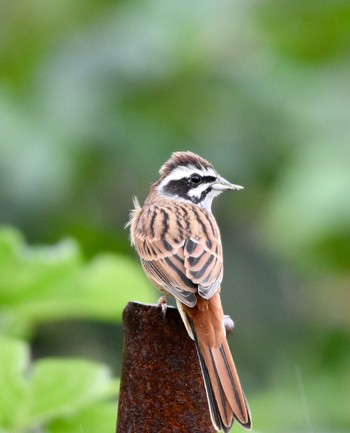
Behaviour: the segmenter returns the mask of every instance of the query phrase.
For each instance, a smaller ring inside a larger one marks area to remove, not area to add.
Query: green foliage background
[[[0,6],[0,432],[109,432],[114,430],[122,342],[121,313],[129,299],[153,303],[159,295],[148,284],[129,245],[127,232],[123,229],[135,194],[142,201],[161,164],[176,150],[192,150],[209,159],[223,176],[246,187],[243,192],[222,195],[213,206],[224,239],[225,267],[223,298],[226,313],[232,315],[237,329],[230,342],[250,402],[256,432],[350,432],[350,325],[349,314],[350,290],[350,86],[350,4],[345,1],[191,1],[29,0],[4,0]]]

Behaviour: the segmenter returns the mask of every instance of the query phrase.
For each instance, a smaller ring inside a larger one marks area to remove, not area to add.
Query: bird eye
[[[202,177],[198,174],[194,174],[190,176],[190,180],[191,184],[196,185],[200,184],[202,180]]]

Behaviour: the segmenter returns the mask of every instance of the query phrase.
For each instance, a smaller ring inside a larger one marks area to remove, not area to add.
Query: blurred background
[[[224,177],[246,188],[241,192],[222,195],[214,204],[214,212],[223,233],[225,270],[222,296],[226,313],[231,315],[236,325],[230,343],[252,409],[255,431],[268,432],[350,432],[350,116],[350,2],[339,0],[303,1],[184,1],[144,0],[122,1],[98,0],[4,0],[0,5],[0,222],[22,245],[43,253],[73,242],[82,266],[94,263],[102,256],[111,260],[110,293],[125,291],[118,310],[131,298],[124,288],[127,282],[141,290],[132,299],[155,302],[158,296],[143,276],[124,227],[135,194],[142,203],[163,162],[176,150],[192,150],[209,160]],[[55,315],[56,303],[52,303],[52,316],[36,316],[31,328],[12,327],[8,334],[29,341],[34,360],[49,357],[75,357],[94,360],[108,365],[116,377],[120,375],[122,332],[119,313],[81,314],[77,311]],[[3,295],[0,315],[3,324],[11,302]],[[126,272],[121,281],[114,259]],[[114,299],[106,296],[106,308]]]

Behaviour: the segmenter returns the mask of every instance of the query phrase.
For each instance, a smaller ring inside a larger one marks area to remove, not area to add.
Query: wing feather
[[[198,206],[171,202],[171,204],[153,204],[139,212],[133,223],[133,236],[132,240],[137,250],[146,273],[156,285],[168,291],[182,302],[189,306],[194,306],[196,302],[195,292],[197,292],[204,298],[209,299],[219,288],[223,277],[222,249],[220,235],[215,219],[211,214]]]
[[[207,299],[211,298],[215,292],[219,289],[223,276],[223,270],[222,247],[220,235],[218,227],[214,217],[203,209],[199,208],[194,208],[194,214],[197,225],[201,230],[202,236],[195,236],[196,233],[191,232],[191,237],[187,240],[184,248],[185,262],[185,266],[187,270],[187,275],[194,283],[198,284],[198,291],[201,296]]]

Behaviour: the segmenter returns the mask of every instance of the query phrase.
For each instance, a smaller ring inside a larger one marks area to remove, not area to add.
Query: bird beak
[[[219,176],[216,180],[212,185],[212,187],[213,189],[218,191],[231,190],[239,190],[243,189],[243,186],[237,185],[231,183],[225,179]]]

